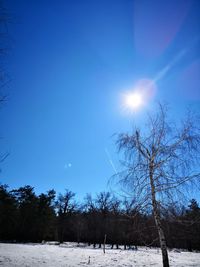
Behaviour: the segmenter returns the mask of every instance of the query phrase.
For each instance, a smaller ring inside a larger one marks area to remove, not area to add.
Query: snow
[[[78,248],[76,243],[67,243],[60,245],[56,245],[53,243],[37,244],[8,244],[0,243],[0,266],[7,267],[26,267],[41,267],[45,266],[52,267],[66,267],[85,266],[102,267],[107,266],[112,267],[146,267],[153,266],[157,267],[162,265],[161,253],[159,249],[153,248],[138,247],[138,250],[127,250],[125,251],[121,249],[111,249],[108,245],[104,255],[102,249],[94,249],[83,244],[81,244]],[[175,267],[200,267],[200,253],[173,250],[169,252],[170,266]]]

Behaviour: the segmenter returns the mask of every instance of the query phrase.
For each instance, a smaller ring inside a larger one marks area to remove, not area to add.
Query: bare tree
[[[7,71],[4,70],[3,65],[5,64],[4,59],[5,61],[5,57],[10,49],[10,38],[8,32],[8,25],[11,21],[11,16],[8,12],[6,8],[4,6],[4,1],[0,0],[0,63],[0,103],[4,101],[6,97],[5,96],[2,92],[2,91],[9,82],[10,80],[8,76]]]
[[[101,193],[97,194],[95,202],[99,216],[100,225],[100,236],[99,243],[99,247],[100,249],[103,240],[104,248],[103,250],[105,254],[105,246],[105,245],[108,228],[108,221],[109,213],[111,209],[112,199],[110,192],[99,192]]]
[[[11,21],[11,17],[7,10],[4,6],[4,1],[0,0],[0,108],[2,104],[5,101],[7,97],[4,92],[5,87],[7,86],[10,80],[7,73],[3,67],[5,64],[5,58],[4,60],[6,54],[9,49],[9,42],[8,25]],[[10,153],[1,153],[0,156],[0,163],[2,163],[9,154]]]
[[[166,240],[162,224],[161,210],[165,203],[170,202],[173,197],[178,193],[182,193],[186,191],[187,185],[196,183],[199,179],[200,175],[199,165],[200,153],[200,131],[198,122],[190,112],[180,124],[176,124],[169,121],[167,114],[167,107],[159,104],[157,113],[148,116],[148,122],[142,134],[140,129],[136,128],[132,134],[120,134],[118,138],[117,143],[119,150],[124,152],[125,159],[123,163],[125,169],[119,175],[120,181],[125,188],[133,193],[138,202],[138,207],[143,207],[151,204],[155,223],[158,232],[160,245],[162,253],[163,265],[165,267],[169,266],[168,254],[167,249]]]
[[[58,232],[59,242],[62,243],[63,243],[64,236],[67,228],[70,229],[69,222],[70,224],[70,219],[72,215],[75,211],[77,207],[77,203],[74,201],[75,193],[74,193],[71,191],[66,189],[64,194],[59,194],[58,199],[56,202],[56,205],[58,217]]]

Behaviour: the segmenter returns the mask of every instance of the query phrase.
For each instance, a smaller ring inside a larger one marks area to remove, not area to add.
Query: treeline
[[[0,241],[19,242],[38,242],[52,240],[56,240],[62,243],[65,241],[86,242],[95,247],[100,247],[106,237],[106,242],[117,249],[119,245],[124,245],[124,249],[139,245],[155,246],[159,245],[158,237],[153,218],[150,212],[139,212],[133,204],[126,199],[120,200],[108,192],[102,192],[98,194],[93,198],[88,194],[82,204],[78,204],[75,199],[75,194],[67,189],[64,194],[56,195],[55,190],[50,190],[37,196],[32,186],[26,186],[11,190],[5,185],[0,185]],[[196,249],[200,251],[200,208],[196,200],[192,199],[187,207],[178,208],[175,204],[162,211],[162,222],[164,226],[167,240],[168,247],[184,248],[190,250]]]

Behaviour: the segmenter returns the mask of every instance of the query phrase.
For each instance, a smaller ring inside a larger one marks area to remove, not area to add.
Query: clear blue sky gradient
[[[113,134],[126,131],[131,128],[131,120],[142,125],[147,110],[155,108],[154,101],[166,101],[170,104],[172,117],[176,118],[182,115],[187,105],[200,112],[200,1],[174,0],[169,1],[153,0],[109,0],[105,1],[99,0],[64,0],[53,1],[25,0],[9,0],[4,3],[13,17],[13,23],[8,26],[9,32],[12,39],[12,48],[7,59],[7,68],[12,79],[7,90],[9,99],[0,112],[1,126],[1,146],[4,151],[10,151],[10,156],[1,164],[2,171],[0,175],[1,182],[8,184],[12,188],[28,184],[33,185],[38,193],[54,188],[58,192],[64,192],[65,187],[75,192],[80,200],[87,193],[95,193],[105,190],[109,190],[108,179],[115,173],[109,161],[110,156],[117,169],[119,167]],[[128,88],[134,87],[134,83],[141,79],[153,79],[163,73],[156,83],[157,89],[153,99],[141,110],[131,116],[122,112],[120,96]]]

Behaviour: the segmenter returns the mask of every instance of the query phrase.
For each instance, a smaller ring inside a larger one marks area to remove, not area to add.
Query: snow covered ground
[[[143,247],[139,247],[137,251],[133,250],[126,250],[128,251],[112,249],[112,251],[108,246],[104,255],[102,249],[94,249],[91,247],[84,247],[83,245],[79,247],[74,243],[66,243],[62,245],[38,244],[6,244],[0,243],[0,266],[11,267],[15,266],[16,267],[33,267],[31,266],[40,267],[72,267],[79,266],[108,267],[147,267],[151,266],[155,267],[162,266],[161,255],[160,250],[153,248],[151,249]],[[200,267],[200,253],[180,252],[175,250],[169,252],[170,266],[185,267],[191,266]]]

